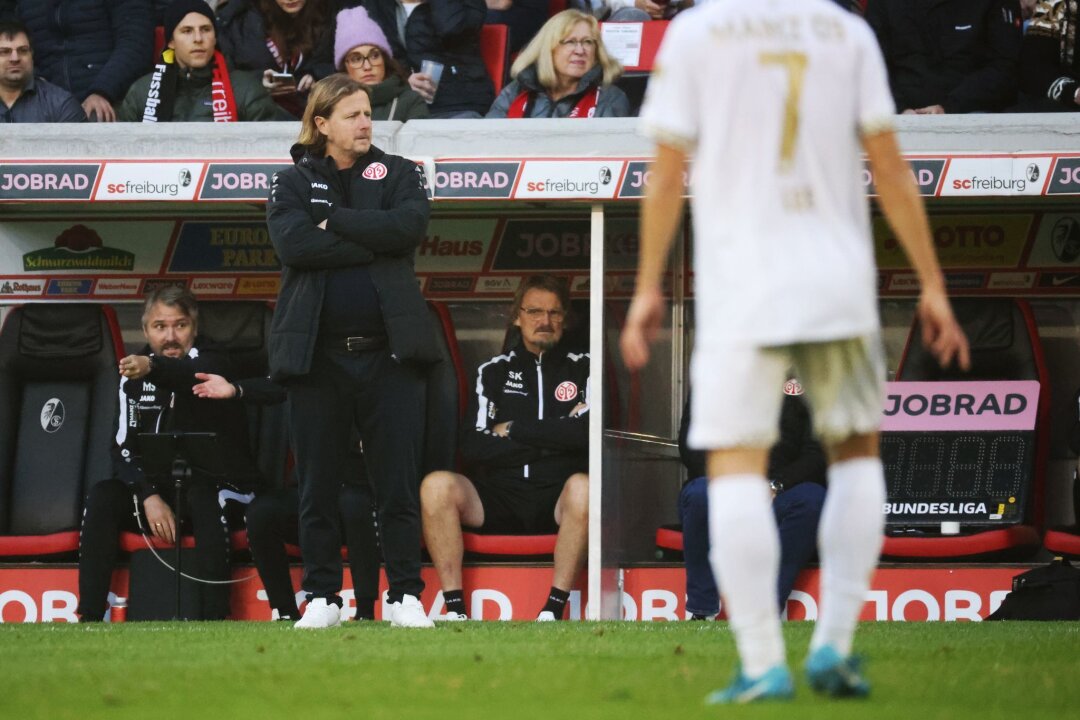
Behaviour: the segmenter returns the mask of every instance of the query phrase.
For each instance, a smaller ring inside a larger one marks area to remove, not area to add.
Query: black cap
[[[209,19],[217,32],[215,15],[210,6],[203,0],[175,0],[164,9],[163,16],[164,36],[166,44],[171,40],[176,27],[189,13],[197,13],[203,15]]]

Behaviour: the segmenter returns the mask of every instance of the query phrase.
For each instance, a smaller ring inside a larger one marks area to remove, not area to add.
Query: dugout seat
[[[91,304],[39,304],[12,308],[0,332],[0,559],[37,558],[73,553],[78,549],[80,523],[85,495],[91,485],[113,475],[111,452],[117,422],[119,377],[117,368],[123,347],[118,323],[111,307]]]
[[[965,372],[956,367],[941,368],[921,341],[921,329],[917,320],[913,324],[895,379],[902,381],[1037,380],[1040,386],[1036,420],[1031,494],[1021,522],[1015,525],[991,529],[962,530],[959,535],[946,535],[887,527],[882,556],[892,559],[931,559],[1012,556],[1020,556],[1037,548],[1040,543],[1039,532],[1043,515],[1043,489],[1048,453],[1048,433],[1050,402],[1050,383],[1036,324],[1030,305],[1025,300],[1006,298],[960,298],[953,301],[954,311],[969,340],[971,348],[971,370]]]

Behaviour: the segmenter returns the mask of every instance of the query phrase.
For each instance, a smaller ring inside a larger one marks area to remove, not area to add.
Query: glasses
[[[564,310],[547,310],[539,308],[522,308],[521,311],[526,317],[532,321],[537,321],[548,317],[553,322],[562,322],[565,318],[566,314]]]
[[[596,50],[597,42],[595,39],[589,38],[583,39],[565,39],[560,41],[559,45],[564,48],[579,47],[586,51]]]
[[[379,50],[374,49],[367,55],[360,53],[352,53],[346,56],[345,63],[350,67],[358,68],[366,64],[372,67],[383,63],[383,55]]]
[[[6,47],[0,47],[0,57],[6,57],[17,54],[20,57],[29,57],[32,53],[30,47],[26,46],[21,46],[16,48]]]

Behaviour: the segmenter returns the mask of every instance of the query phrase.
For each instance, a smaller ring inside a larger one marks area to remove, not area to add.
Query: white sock
[[[779,563],[779,537],[771,504],[771,493],[764,477],[747,474],[722,476],[711,480],[708,487],[710,561],[736,641],[744,675],[754,679],[775,665],[785,663],[785,653],[777,605],[777,582]]]
[[[818,543],[821,568],[819,615],[810,645],[811,652],[826,644],[831,645],[843,656],[850,655],[853,637],[880,554],[883,541],[884,522],[883,507],[886,496],[884,472],[880,459],[865,457],[835,463],[828,469],[828,491],[819,524]]]

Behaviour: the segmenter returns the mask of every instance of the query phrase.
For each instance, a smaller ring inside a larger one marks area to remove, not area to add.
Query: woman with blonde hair
[[[630,115],[630,104],[626,94],[612,84],[622,74],[622,67],[604,48],[596,19],[590,15],[576,10],[566,10],[551,17],[516,59],[510,71],[514,81],[507,85],[496,99],[486,118],[557,118],[624,117]]]

